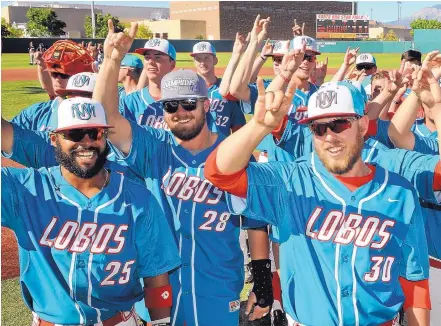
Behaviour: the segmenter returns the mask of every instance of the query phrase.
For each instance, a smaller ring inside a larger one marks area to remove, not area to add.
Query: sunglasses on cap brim
[[[364,69],[364,70],[368,70],[376,66],[372,64],[360,64],[362,65],[358,65],[357,64],[356,69],[360,71]]]
[[[317,136],[321,136],[325,135],[328,129],[328,128],[334,133],[340,133],[346,130],[351,128],[353,122],[359,119],[361,117],[359,116],[354,116],[356,117],[342,118],[338,118],[334,120],[324,123],[320,123],[312,122],[308,124],[309,127],[312,133]]]
[[[171,100],[167,100],[162,102],[164,111],[168,113],[176,113],[178,110],[179,105],[186,111],[192,111],[196,109],[197,107],[197,103],[199,102],[203,102],[207,99],[205,98],[188,98],[190,99]]]
[[[105,136],[106,136],[108,132],[108,128],[79,128],[77,129],[71,129],[59,131],[55,131],[54,133],[58,134],[64,139],[74,142],[79,142],[84,139],[85,136],[88,135],[91,141],[97,141],[101,140]]]

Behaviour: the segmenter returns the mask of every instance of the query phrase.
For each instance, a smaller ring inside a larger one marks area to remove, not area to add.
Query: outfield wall
[[[377,41],[318,41],[321,52],[328,53],[344,53],[349,46],[352,48],[360,47],[360,52],[383,53],[402,53],[407,50],[411,49],[415,49],[425,53],[432,51],[436,49],[441,49],[441,30],[415,30],[414,42],[408,41],[399,42],[385,41],[386,42]],[[33,41],[34,46],[38,46],[39,42],[43,42],[46,46],[50,46],[59,39],[51,38],[2,38],[3,46],[2,53],[27,53],[29,41]],[[170,40],[178,52],[191,52],[194,44],[201,40]],[[215,47],[217,52],[232,52],[233,40],[216,40],[210,41]],[[143,47],[146,40],[136,39],[131,50]],[[77,42],[85,41],[86,42],[93,41],[103,43],[105,39],[74,39],[71,39]]]

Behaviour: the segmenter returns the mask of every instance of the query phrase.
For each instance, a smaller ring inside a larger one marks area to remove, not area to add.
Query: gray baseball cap
[[[208,98],[208,90],[205,82],[201,76],[197,75],[194,71],[184,69],[180,70],[173,71],[164,76],[161,82],[161,93],[162,95],[160,101],[177,100],[181,99],[196,98]]]

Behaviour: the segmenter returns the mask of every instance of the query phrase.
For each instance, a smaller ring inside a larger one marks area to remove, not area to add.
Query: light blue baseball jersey
[[[214,115],[216,120],[215,121],[216,126],[219,132],[223,134],[228,136],[231,132],[231,127],[239,127],[244,126],[246,122],[245,117],[243,113],[240,108],[239,101],[231,101],[224,98],[222,96],[219,92],[219,86],[221,82],[221,78],[218,78],[216,83],[209,87],[208,92],[210,103],[210,110]]]
[[[260,227],[266,225],[245,218],[241,220],[239,216],[230,214],[227,207],[224,192],[219,190],[204,178],[204,165],[208,156],[224,138],[221,134],[211,147],[194,155],[177,144],[173,135],[163,130],[138,125],[131,121],[133,139],[131,151],[126,158],[128,167],[145,179],[146,186],[156,195],[175,234],[182,261],[182,268],[170,276],[173,289],[173,300],[172,323],[182,326],[185,320],[187,326],[198,325],[212,325],[213,320],[222,321],[222,325],[238,325],[240,303],[239,298],[244,283],[243,256],[239,243],[239,235],[240,227]]]
[[[285,312],[303,325],[377,325],[392,320],[400,309],[404,301],[404,296],[398,279],[400,276],[412,281],[416,281],[428,278],[429,264],[423,218],[416,193],[411,184],[402,177],[377,166],[373,180],[352,192],[327,171],[314,152],[292,163],[276,162],[268,164],[250,164],[247,169],[248,181],[248,195],[246,200],[228,196],[231,212],[240,213],[278,226],[280,234],[280,260],[282,293]]]
[[[11,121],[25,128],[32,130],[41,131],[50,130],[52,116],[52,112],[58,108],[58,104],[62,101],[62,98],[58,97],[53,100],[50,100],[46,102],[42,102],[34,104],[22,110],[18,115],[14,117]]]
[[[438,133],[436,131],[427,136],[421,136],[418,134],[414,132],[415,140],[415,144],[413,150],[424,154],[437,155],[439,154],[439,152]]]
[[[432,133],[427,127],[424,121],[424,119],[417,119],[411,128],[411,131],[418,135],[422,137],[429,137],[433,135],[433,131]]]
[[[161,101],[157,102],[149,93],[148,87],[145,88],[127,95],[121,99],[119,109],[122,115],[128,119],[136,122],[140,125],[150,126],[150,127],[169,130],[168,126],[164,120],[164,115]]]
[[[20,261],[20,281],[24,300],[27,306],[43,320],[59,324],[94,324],[110,318],[120,311],[129,311],[138,300],[143,297],[143,290],[138,278],[153,277],[170,271],[180,266],[180,260],[173,236],[157,200],[145,187],[135,184],[118,172],[110,172],[109,184],[92,198],[86,197],[63,178],[60,166],[36,170],[29,168],[18,169],[2,167],[2,225],[13,230],[18,240]]]

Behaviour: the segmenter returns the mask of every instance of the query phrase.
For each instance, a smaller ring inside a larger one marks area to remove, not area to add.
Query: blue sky
[[[372,18],[379,21],[389,21],[396,20],[398,15],[398,6],[396,1],[358,1],[358,13],[360,14],[371,15],[371,8],[372,10]],[[415,12],[424,7],[430,7],[437,4],[441,4],[441,1],[401,1],[401,17],[410,17]],[[169,7],[169,1],[95,1],[95,4],[128,6],[141,6],[164,7]],[[47,2],[56,2],[79,3],[83,3],[90,4],[90,1],[56,1],[44,1]],[[6,6],[11,1],[2,1],[2,7]]]

